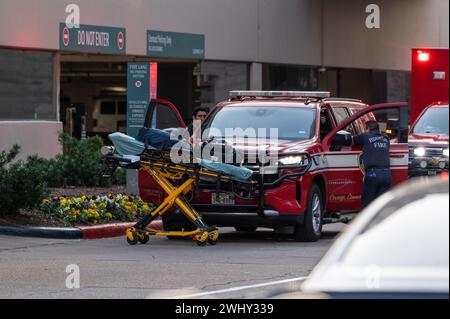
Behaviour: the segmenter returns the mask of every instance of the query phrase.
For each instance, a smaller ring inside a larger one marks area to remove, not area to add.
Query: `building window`
[[[229,91],[234,90],[248,90],[248,64],[246,63],[223,62],[209,61],[203,61],[201,64],[201,104],[210,108],[214,106],[218,103],[227,100],[229,97]]]
[[[307,67],[287,65],[279,65],[265,64],[263,67],[263,89],[266,90],[318,90],[318,71],[316,67]]]
[[[101,101],[100,113],[103,115],[115,115],[116,113],[116,106],[115,101],[103,101],[102,103]]]

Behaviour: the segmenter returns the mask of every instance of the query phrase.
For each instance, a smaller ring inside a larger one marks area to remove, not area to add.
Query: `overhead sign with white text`
[[[202,34],[197,34],[161,31],[147,30],[147,55],[153,57],[171,57],[180,58],[205,59],[205,36]]]
[[[78,28],[74,27],[70,28],[64,23],[60,23],[60,33],[59,46],[61,50],[83,52],[115,54],[126,54],[126,29],[122,28],[87,25],[82,25]]]

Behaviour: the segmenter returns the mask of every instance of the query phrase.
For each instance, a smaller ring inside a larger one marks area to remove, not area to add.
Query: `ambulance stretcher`
[[[173,163],[170,156],[170,150],[157,150],[122,133],[114,133],[109,135],[115,149],[111,149],[103,155],[101,161],[102,166],[101,171],[102,176],[111,176],[118,167],[129,169],[136,169],[146,172],[159,184],[167,196],[161,203],[148,214],[141,218],[134,226],[127,229],[126,234],[127,242],[132,246],[139,242],[143,244],[147,243],[151,235],[157,236],[190,237],[200,246],[208,244],[215,245],[219,236],[217,227],[208,225],[203,222],[201,217],[191,205],[187,199],[189,193],[195,192],[199,182],[215,183],[218,192],[223,188],[230,189],[238,196],[253,197],[257,183],[250,179],[253,172],[245,167],[232,165],[204,160],[198,160],[198,164],[192,162],[192,152],[188,163]],[[178,207],[182,214],[194,224],[197,229],[190,231],[161,231],[147,227],[155,219],[173,211],[173,206]]]

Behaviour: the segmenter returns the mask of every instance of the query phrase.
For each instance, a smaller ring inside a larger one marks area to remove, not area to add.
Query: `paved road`
[[[240,233],[228,228],[221,229],[221,238],[216,246],[199,247],[190,240],[169,240],[165,238],[152,237],[148,245],[128,246],[123,237],[88,241],[84,240],[61,240],[0,236],[0,298],[169,298],[194,295],[198,297],[215,298],[254,298],[263,297],[269,289],[297,288],[301,281],[298,280],[282,284],[265,286],[269,282],[307,276],[329,247],[342,225],[328,225],[323,239],[315,243],[297,243],[285,236],[279,237],[269,230],[259,230],[254,233]],[[66,288],[66,267],[70,264],[77,264],[80,270],[80,289],[70,289]],[[260,287],[241,289],[236,287],[257,285],[264,284]]]

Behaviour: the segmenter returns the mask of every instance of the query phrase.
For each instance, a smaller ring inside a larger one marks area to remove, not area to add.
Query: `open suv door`
[[[369,120],[375,120],[379,123],[381,132],[389,136],[390,142],[390,160],[393,186],[398,184],[408,179],[408,131],[409,107],[407,103],[388,103],[373,105],[357,112],[343,122],[330,132],[324,139],[322,143],[323,148],[327,161],[327,165],[329,169],[327,173],[328,187],[328,196],[327,201],[329,210],[350,211],[359,211],[361,207],[362,182],[364,173],[362,147],[353,145],[351,146],[341,146],[333,144],[333,137],[337,134],[349,134],[354,135],[362,133],[364,128],[364,123]]]
[[[173,128],[185,128],[186,126],[180,114],[175,106],[171,103],[162,99],[152,99],[149,104],[145,119],[144,126],[148,128],[154,128],[163,130]],[[139,192],[144,201],[151,203],[159,203],[162,199],[163,193],[158,183],[151,177],[143,171],[139,171],[138,176]]]

